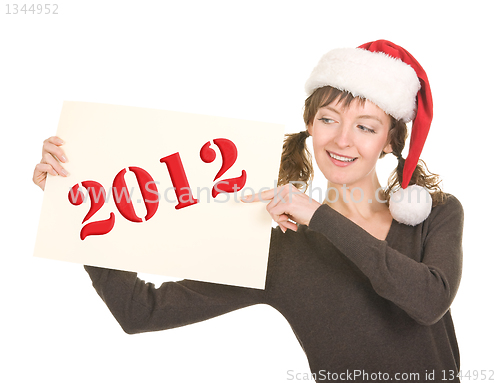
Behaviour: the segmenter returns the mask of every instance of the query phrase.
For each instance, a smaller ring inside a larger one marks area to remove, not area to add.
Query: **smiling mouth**
[[[336,154],[334,154],[330,152],[327,153],[330,155],[331,159],[332,158],[339,161],[346,162],[352,162],[356,160],[358,158],[356,157],[352,158],[340,156]]]

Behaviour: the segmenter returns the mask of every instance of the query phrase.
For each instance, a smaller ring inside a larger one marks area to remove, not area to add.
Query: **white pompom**
[[[432,198],[427,189],[417,185],[412,185],[404,189],[399,189],[390,196],[389,207],[391,214],[395,220],[406,225],[415,226],[421,223],[429,216],[432,208]]]

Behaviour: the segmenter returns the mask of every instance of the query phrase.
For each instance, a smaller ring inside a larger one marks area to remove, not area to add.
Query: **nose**
[[[334,141],[339,148],[347,148],[351,146],[352,146],[352,139],[351,135],[352,131],[348,125],[349,124],[340,124],[339,129],[337,129],[337,133],[335,137],[334,136]]]

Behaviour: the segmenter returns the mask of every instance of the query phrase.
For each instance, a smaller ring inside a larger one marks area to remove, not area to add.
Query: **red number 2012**
[[[159,204],[159,194],[154,181],[150,174],[142,168],[136,167],[129,167],[123,169],[115,176],[112,189],[114,202],[121,215],[129,221],[139,223],[151,219],[157,211]],[[171,155],[161,158],[160,162],[165,163],[173,185],[178,203],[175,208],[180,209],[199,203],[193,197],[179,153],[177,152]],[[69,202],[74,205],[81,205],[84,201],[84,194],[79,190],[81,186],[87,190],[90,201],[90,208],[83,220],[82,224],[88,220],[103,206],[106,199],[106,192],[103,186],[95,181],[89,180],[73,185],[68,194]],[[222,166],[214,178],[214,182],[233,166],[237,158],[237,149],[233,142],[224,138],[213,139],[214,144],[218,146],[222,156]],[[127,186],[124,178],[127,170],[131,171],[136,177],[146,208],[146,216],[142,218],[138,217],[133,206]],[[81,241],[91,235],[103,235],[109,233],[115,225],[115,215],[111,211],[109,219],[87,223],[80,231]],[[220,192],[231,193],[241,190],[246,182],[246,171],[242,170],[241,176],[218,181],[212,188],[212,197],[215,198]],[[200,157],[204,163],[212,163],[216,157],[216,153],[210,146],[210,141],[204,144],[200,151]]]

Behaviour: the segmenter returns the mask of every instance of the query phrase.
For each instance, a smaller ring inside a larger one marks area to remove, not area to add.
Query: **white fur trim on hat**
[[[372,52],[358,48],[341,48],[332,50],[323,56],[313,71],[306,83],[305,88],[308,95],[312,94],[315,89],[325,86],[331,86],[344,91],[349,91],[355,97],[359,96],[368,99],[387,113],[397,119],[402,119],[407,122],[412,120],[415,115],[416,107],[416,95],[420,88],[420,82],[413,68],[399,59],[394,58],[382,52]]]
[[[407,225],[416,226],[425,220],[429,215],[432,209],[432,198],[427,189],[417,185],[412,185],[404,189],[399,189],[391,195],[389,202],[389,207],[391,214],[396,221]]]

